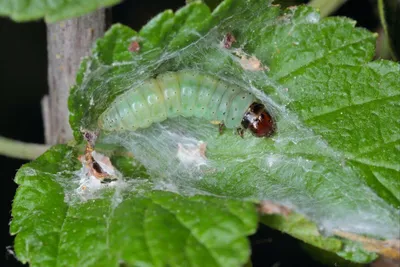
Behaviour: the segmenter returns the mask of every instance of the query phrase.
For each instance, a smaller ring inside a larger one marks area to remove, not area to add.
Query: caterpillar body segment
[[[239,124],[242,121],[244,113],[254,101],[255,99],[253,95],[249,92],[241,90],[238,94],[234,95],[234,96],[230,103],[230,106],[227,112],[226,119],[225,117],[224,124],[225,124],[227,128],[232,128],[237,127],[239,119]]]
[[[168,72],[160,75],[156,79],[159,88],[163,94],[164,102],[168,117],[172,118],[180,115],[181,111],[181,93],[179,80],[177,75],[173,72]]]
[[[98,124],[101,130],[110,131],[135,130],[148,127],[153,123],[163,121],[178,116],[188,117],[193,116],[205,119],[209,121],[221,121],[228,128],[240,128],[249,129],[257,136],[270,136],[275,130],[274,121],[263,105],[255,102],[256,98],[252,94],[233,84],[228,83],[212,76],[204,74],[198,74],[192,71],[180,71],[178,72],[166,72],[146,81],[116,98],[109,108],[105,110],[99,118]]]
[[[196,115],[195,111],[195,107],[197,100],[199,89],[201,85],[201,77],[197,74],[193,72],[187,71],[183,71],[176,74],[178,78],[180,84],[181,94],[181,115],[185,117],[190,117]]]
[[[164,94],[164,90],[160,89],[159,82],[155,79],[150,79],[146,81],[136,89],[143,96],[147,103],[148,107],[148,114],[141,119],[150,119],[151,123],[160,122],[166,120],[168,116],[165,100]],[[136,115],[134,110],[130,109],[129,115]],[[132,130],[128,126],[127,128],[123,127],[127,130]],[[139,128],[143,128],[139,121]],[[125,99],[129,102],[129,97]]]
[[[219,81],[213,77],[208,76],[200,74],[198,78],[199,80],[199,87],[197,96],[195,100],[194,110],[194,116],[201,118],[205,118],[208,109],[207,107],[219,83]]]

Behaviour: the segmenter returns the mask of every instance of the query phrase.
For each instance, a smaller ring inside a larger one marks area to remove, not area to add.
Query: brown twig
[[[70,87],[75,84],[75,77],[80,64],[81,59],[89,54],[95,40],[103,35],[106,28],[106,13],[104,9],[100,9],[92,13],[78,18],[67,20],[52,24],[47,24],[48,62],[48,72],[49,92],[48,103],[44,100],[42,103],[43,112],[47,110],[49,114],[43,114],[45,119],[47,117],[51,118],[45,121],[45,128],[49,133],[46,137],[46,142],[50,144],[61,143],[65,143],[72,138],[72,131],[69,124],[69,115],[67,103]]]

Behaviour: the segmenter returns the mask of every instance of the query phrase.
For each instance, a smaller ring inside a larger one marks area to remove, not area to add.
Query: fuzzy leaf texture
[[[173,118],[136,131],[101,132],[95,147],[107,144],[132,153],[145,171],[138,172],[126,160],[114,165],[123,175],[120,187],[112,186],[111,195],[105,185],[92,199],[93,203],[64,201],[67,217],[60,217],[61,227],[49,231],[58,247],[44,256],[25,244],[39,240],[28,226],[19,223],[27,219],[27,215],[15,212],[23,199],[21,192],[17,194],[13,209],[12,233],[17,233],[15,249],[19,258],[29,260],[47,258],[56,260],[64,255],[67,260],[83,249],[88,249],[96,262],[102,262],[107,250],[128,265],[165,264],[176,266],[198,264],[191,257],[177,258],[177,262],[166,262],[160,251],[149,252],[160,245],[156,239],[142,247],[132,244],[130,248],[113,244],[110,238],[122,238],[123,242],[138,242],[144,238],[124,238],[123,234],[107,235],[101,249],[89,249],[97,243],[76,242],[80,249],[63,240],[76,240],[69,221],[92,214],[98,214],[86,223],[75,222],[78,228],[94,236],[115,229],[108,224],[116,220],[133,228],[130,237],[141,236],[148,232],[134,224],[129,217],[112,217],[132,201],[131,194],[150,198],[149,202],[131,205],[132,216],[139,216],[141,205],[167,205],[166,195],[174,198],[173,203],[192,206],[192,198],[205,198],[215,204],[202,204],[191,216],[197,215],[198,228],[214,230],[209,221],[220,213],[229,223],[220,218],[214,226],[229,225],[238,240],[254,231],[254,209],[250,208],[252,203],[262,203],[266,200],[284,206],[292,212],[289,216],[263,215],[261,221],[316,246],[355,262],[371,262],[381,252],[379,242],[398,240],[400,196],[399,166],[399,64],[388,61],[370,62],[374,53],[375,35],[355,26],[355,22],[345,18],[329,18],[320,20],[317,12],[305,6],[281,9],[264,1],[226,0],[212,12],[205,4],[194,2],[175,12],[166,11],[158,15],[138,32],[121,25],[114,25],[96,45],[91,56],[83,61],[69,100],[70,120],[77,141],[82,142],[82,130],[98,131],[98,118],[115,98],[149,78],[161,73],[189,69],[214,76],[252,91],[269,108],[277,123],[277,133],[271,138],[256,138],[247,133],[242,140],[232,128],[219,135],[217,126],[198,118]],[[246,262],[248,247],[241,241],[240,246],[232,246],[233,235],[225,238],[225,234],[215,233],[224,253],[205,244],[210,252],[205,258],[198,249],[193,255],[202,259],[206,258],[216,266],[238,266]],[[76,192],[80,175],[63,179],[68,164],[53,171],[54,185],[62,192]],[[207,160],[203,166],[194,169],[187,161],[190,157],[181,154],[201,143],[207,144],[205,153]],[[229,215],[225,210],[230,201],[243,204],[239,215]],[[22,183],[25,172],[20,171],[17,180],[21,190],[30,191],[37,187]],[[230,32],[236,40],[230,48],[222,40]],[[367,237],[376,243],[373,247],[354,235]],[[190,212],[180,207],[173,207],[170,212]],[[102,218],[95,209],[110,211]],[[246,222],[240,227],[233,222],[239,218]],[[95,225],[103,228],[98,230],[88,224],[99,220]],[[88,259],[79,266],[96,264]],[[162,218],[159,227],[169,222],[168,218]],[[138,251],[153,256],[146,260]],[[207,211],[211,207],[216,208],[214,213]],[[49,223],[50,218],[43,217],[44,222]],[[166,237],[171,243],[175,237]],[[156,232],[161,240],[165,236]],[[186,243],[185,249],[193,245]]]
[[[87,14],[99,8],[106,7],[119,3],[121,0],[80,0],[76,1],[58,0],[53,0],[49,1],[43,0],[32,0],[28,1],[24,0],[0,0],[0,16],[8,16],[15,21],[19,22],[39,19],[44,18],[48,22],[53,22]]]

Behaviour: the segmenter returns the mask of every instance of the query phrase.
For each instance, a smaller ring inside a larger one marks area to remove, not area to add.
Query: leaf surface
[[[39,19],[44,18],[48,22],[53,22],[83,15],[91,12],[97,9],[110,6],[119,3],[121,0],[76,0],[78,1],[56,0],[47,1],[45,0],[32,0],[28,1],[24,0],[0,0],[0,16],[8,16],[15,21],[19,22]]]
[[[208,74],[238,85],[247,90],[256,90],[260,99],[267,106],[277,122],[277,134],[268,140],[247,136],[243,139],[237,138],[234,131],[226,130],[222,136],[216,136],[216,128],[196,118],[169,119],[161,125],[157,124],[136,133],[104,133],[104,142],[121,145],[136,155],[147,169],[165,176],[158,183],[172,183],[181,195],[205,193],[257,202],[268,199],[285,205],[318,225],[320,232],[331,236],[336,230],[388,239],[398,239],[400,197],[399,192],[399,125],[397,121],[399,109],[399,64],[388,61],[371,61],[374,54],[375,35],[362,28],[355,28],[355,22],[346,18],[327,18],[320,21],[319,14],[309,7],[292,7],[284,10],[261,1],[225,1],[210,14],[203,3],[192,3],[174,14],[166,11],[149,22],[136,37],[143,49],[122,60],[114,60],[114,66],[95,65],[84,79],[86,83],[74,89],[70,100],[72,113],[71,123],[76,130],[82,126],[96,130],[98,117],[118,95],[133,88],[142,81],[163,72],[189,69]],[[207,144],[206,156],[210,161],[204,173],[197,173],[190,169],[180,168],[177,175],[177,147],[186,141],[180,134],[187,131],[190,137]],[[90,109],[74,108],[97,94]],[[95,84],[93,73],[100,71],[108,83]],[[229,32],[236,40],[227,49],[223,42]],[[117,25],[109,32],[130,31],[125,26]],[[257,69],[249,69],[245,62],[256,64]],[[329,245],[322,242],[318,246],[330,250]],[[341,253],[356,261],[361,260],[346,253]],[[194,22],[201,19],[203,27]],[[90,62],[95,62],[98,57],[92,57]],[[105,47],[98,52],[107,53]]]
[[[132,162],[124,174],[126,179],[131,179],[131,183],[109,186],[105,185],[94,195],[81,195],[76,192],[83,191],[78,182],[83,176],[80,163],[76,159],[76,152],[69,147],[60,145],[54,147],[32,163],[27,164],[20,169],[16,177],[19,187],[13,204],[11,234],[17,234],[14,247],[18,257],[23,262],[29,262],[31,266],[119,266],[123,263],[127,266],[196,266],[204,264],[208,266],[239,266],[247,261],[249,254],[249,243],[245,236],[254,233],[257,223],[257,215],[253,204],[238,201],[205,196],[184,197],[173,193],[156,190],[148,190],[148,184],[139,182],[145,177],[138,164],[135,168],[138,172],[132,173]],[[122,158],[117,158],[116,166],[123,166]],[[86,190],[95,190],[89,186]]]
[[[272,115],[277,125],[277,132],[272,138],[257,138],[246,132],[243,139],[237,136],[235,129],[227,129],[219,136],[218,127],[200,118],[172,118],[137,131],[101,132],[96,147],[106,144],[125,149],[143,166],[137,170],[123,157],[113,163],[123,174],[122,181],[129,181],[130,176],[141,182],[133,187],[139,195],[124,197],[114,212],[125,206],[125,202],[140,203],[132,216],[143,221],[143,210],[149,209],[169,223],[175,213],[165,203],[208,207],[217,209],[212,214],[223,214],[230,201],[244,205],[239,217],[250,221],[255,215],[251,205],[267,200],[290,209],[294,216],[263,217],[261,222],[288,233],[308,243],[355,262],[365,263],[375,259],[376,253],[385,253],[385,245],[372,248],[364,243],[362,238],[350,239],[354,235],[365,236],[379,243],[399,238],[400,216],[400,194],[399,94],[400,69],[398,64],[390,61],[371,61],[374,51],[375,35],[361,28],[355,28],[355,22],[345,18],[329,18],[320,20],[318,13],[306,6],[294,7],[283,10],[264,1],[225,0],[211,13],[207,6],[199,2],[191,3],[175,13],[166,11],[155,17],[137,33],[123,25],[114,25],[104,37],[98,41],[91,57],[84,59],[69,101],[70,121],[77,141],[82,141],[81,129],[98,131],[98,117],[123,93],[133,89],[145,80],[167,71],[193,70],[203,75],[209,75],[254,93]],[[78,204],[76,209],[70,209],[73,218],[82,213],[106,214],[107,221],[114,222],[111,214],[106,212],[118,198],[113,194],[103,196],[93,205]],[[237,251],[249,249],[243,243],[238,249],[234,246],[226,248],[226,254],[218,253],[237,266],[245,262],[248,255]],[[161,265],[168,260],[162,252],[155,251],[156,256],[139,258]],[[255,231],[253,227],[232,226],[237,236],[243,237]],[[204,215],[197,221],[200,228],[208,229],[210,219]],[[207,199],[221,204],[201,205],[191,198]],[[94,234],[104,240],[104,219]],[[189,262],[179,256],[177,262],[166,262],[173,266]],[[227,46],[224,40],[230,33],[236,40]],[[75,253],[72,247],[64,247],[65,253]],[[215,264],[224,263],[224,259],[215,256]],[[159,234],[160,239],[169,238],[174,242],[172,236]],[[78,224],[69,217],[66,225]],[[205,155],[201,155],[202,144],[206,144]],[[65,238],[74,239],[70,229]],[[204,255],[199,249],[193,256]],[[140,237],[131,239],[139,243]]]

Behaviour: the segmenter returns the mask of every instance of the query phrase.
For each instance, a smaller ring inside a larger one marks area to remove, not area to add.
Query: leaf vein
[[[59,241],[57,247],[57,253],[55,259],[55,265],[58,266],[59,266],[59,262],[60,248],[62,241],[61,236],[63,232],[66,220],[68,216],[67,216],[70,210],[70,206],[68,204],[67,206],[67,210],[66,210],[62,225],[61,226],[59,232]]]
[[[362,106],[363,105],[369,104],[377,102],[386,101],[396,97],[400,96],[400,94],[394,94],[396,95],[391,95],[389,96],[376,99],[374,99],[362,102],[357,104],[353,104],[348,106],[345,106],[328,111],[324,113],[317,114],[307,118],[305,121],[308,122],[313,121],[311,120],[317,119],[323,117],[327,115],[334,114],[334,113],[343,111],[349,108],[353,108]]]
[[[362,42],[368,39],[370,39],[370,37],[365,37],[352,42],[351,42],[333,49],[332,49],[330,54],[328,55],[327,56],[326,52],[321,56],[317,57],[313,59],[309,62],[289,72],[283,76],[275,78],[279,81],[281,81],[291,75],[299,72],[304,69],[306,69],[318,62],[327,58],[328,56],[331,57],[334,53],[343,49]]]
[[[154,198],[153,200],[152,198],[153,203],[169,213],[173,215],[183,228],[188,230],[191,236],[195,237],[194,238],[198,243],[199,244],[204,247],[211,257],[219,266],[224,266],[220,264],[220,263],[217,259],[217,258],[212,252],[206,245],[205,243],[198,238],[188,226],[186,226],[184,222],[173,212],[168,208],[163,206],[159,203],[155,202]]]
[[[379,164],[378,165],[376,161],[365,160],[354,157],[351,157],[350,160],[364,165],[369,166],[391,170],[398,172],[400,172],[400,167],[399,165],[396,169],[396,166],[387,165]]]
[[[149,253],[150,258],[153,265],[155,264],[153,253],[151,247],[148,242],[148,230],[146,226],[147,218],[148,220],[148,215],[149,207],[147,207],[144,212],[143,223],[144,241],[144,243]]]

